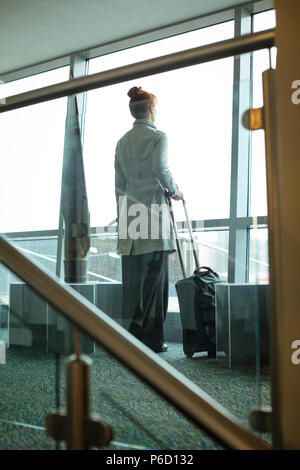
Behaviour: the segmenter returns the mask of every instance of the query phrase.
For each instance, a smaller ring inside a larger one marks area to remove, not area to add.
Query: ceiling
[[[50,60],[81,50],[93,47],[130,36],[216,11],[243,3],[249,3],[250,0],[123,0],[0,0],[0,74],[2,75],[9,72]]]

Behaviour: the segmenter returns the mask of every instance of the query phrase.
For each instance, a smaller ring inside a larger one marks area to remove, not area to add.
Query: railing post
[[[93,447],[102,447],[107,445],[111,440],[113,435],[112,428],[97,415],[90,415],[90,372],[92,361],[89,357],[80,354],[80,333],[78,329],[75,329],[74,336],[75,354],[70,357],[67,364],[67,415],[60,412],[52,414],[48,414],[46,418],[46,426],[48,434],[56,440],[62,440],[67,441],[67,450],[87,450]]]

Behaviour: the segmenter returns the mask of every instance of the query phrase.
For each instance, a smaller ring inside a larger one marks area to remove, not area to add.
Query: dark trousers
[[[158,251],[139,255],[122,256],[122,273],[123,293],[122,314],[123,326],[146,345],[153,349],[160,349],[164,342],[164,324],[168,307],[168,259],[169,253],[165,251]]]

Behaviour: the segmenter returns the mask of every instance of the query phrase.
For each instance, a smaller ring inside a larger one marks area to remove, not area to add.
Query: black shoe
[[[158,353],[165,352],[168,350],[168,346],[165,342],[161,347],[162,348],[156,349],[152,349],[155,350],[153,351]]]

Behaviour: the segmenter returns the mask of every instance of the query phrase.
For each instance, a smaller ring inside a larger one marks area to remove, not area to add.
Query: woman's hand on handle
[[[174,196],[173,199],[177,201],[182,200],[183,200],[183,196],[184,197],[182,192],[180,190],[180,194],[178,196]]]

